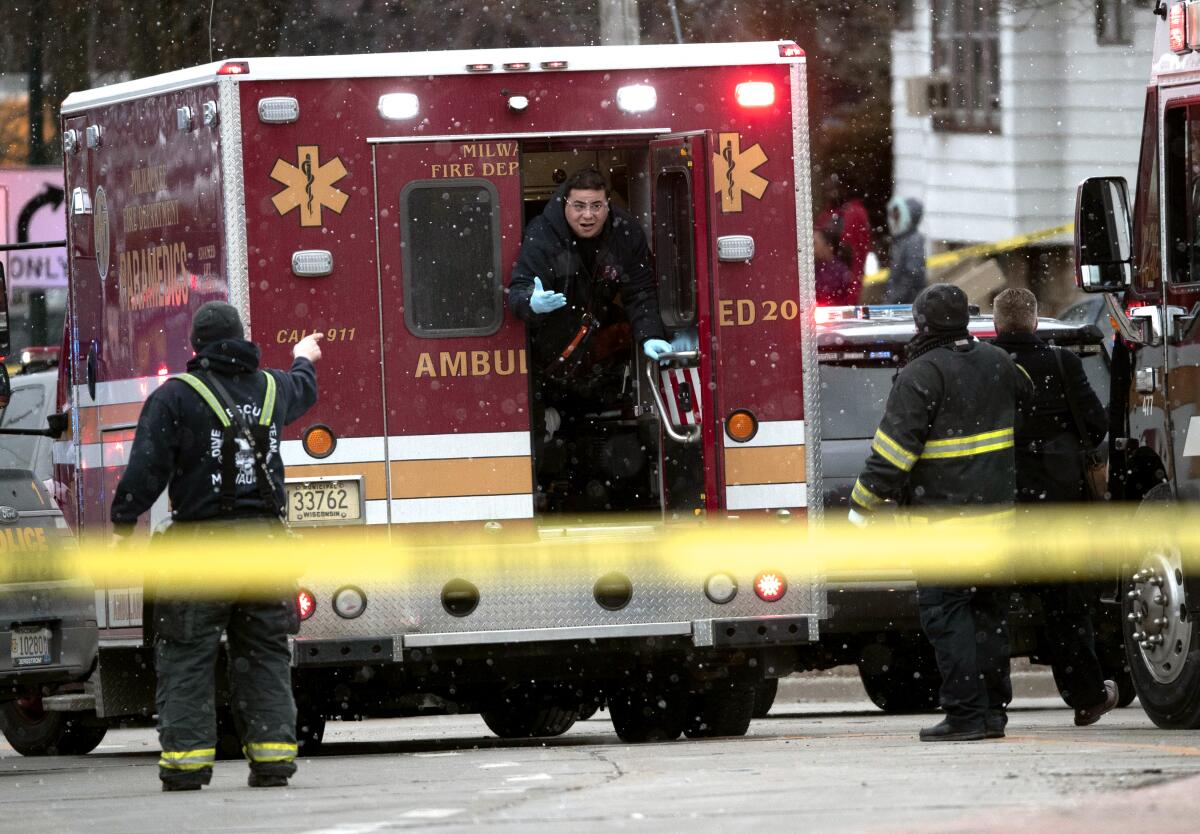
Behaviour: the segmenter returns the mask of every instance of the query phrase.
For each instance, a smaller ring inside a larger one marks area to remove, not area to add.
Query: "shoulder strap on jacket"
[[[184,373],[171,377],[186,383],[196,391],[215,413],[224,428],[231,427],[231,422],[226,412],[209,387],[199,378],[189,373]],[[269,386],[269,392],[273,405],[273,386]]]

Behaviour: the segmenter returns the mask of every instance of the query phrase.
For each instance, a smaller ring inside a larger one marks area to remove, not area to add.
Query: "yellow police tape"
[[[1073,228],[1073,222],[994,242],[976,245],[937,254],[926,259],[926,266],[928,270],[947,268],[971,259],[985,257],[1020,248],[1036,241],[1071,232]],[[889,274],[889,269],[883,269],[864,277],[864,284],[868,285],[886,281]]]
[[[507,586],[565,587],[615,572],[626,573],[636,585],[640,577],[669,577],[699,587],[714,572],[728,573],[747,589],[761,571],[780,571],[789,582],[897,579],[939,583],[1035,582],[1116,578],[1152,564],[1156,570],[1200,571],[1200,510],[1182,507],[1135,511],[1125,505],[1087,505],[1089,510],[1020,512],[1009,524],[981,518],[884,519],[861,530],[838,520],[809,525],[797,518],[789,523],[736,520],[667,527],[651,523],[613,527],[612,522],[563,526],[539,535],[531,524],[522,531],[452,535],[444,530],[433,541],[402,532],[350,535],[320,531],[276,539],[169,535],[148,545],[145,540],[116,547],[90,543],[49,554],[12,554],[0,559],[0,582],[34,582],[55,577],[84,577],[99,586],[126,587],[143,583],[200,594],[222,594],[259,588],[275,588],[298,579],[310,587],[354,585],[440,586],[451,579],[464,579],[481,588],[497,581]]]

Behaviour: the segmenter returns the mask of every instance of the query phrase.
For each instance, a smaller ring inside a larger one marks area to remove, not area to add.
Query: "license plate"
[[[335,480],[287,483],[288,521],[292,523],[340,523],[362,520],[361,483],[358,479],[337,479]]]
[[[52,664],[51,645],[51,629],[43,627],[15,627],[11,633],[11,654],[13,667],[26,667]]]

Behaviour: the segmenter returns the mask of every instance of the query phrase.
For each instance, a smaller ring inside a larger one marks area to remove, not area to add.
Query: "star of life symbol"
[[[713,153],[714,189],[721,196],[721,209],[723,213],[740,213],[743,209],[742,193],[747,193],[756,199],[761,199],[770,182],[754,171],[767,161],[766,154],[757,143],[743,151],[740,146],[740,133],[719,133],[718,138],[719,153]]]
[[[281,216],[299,207],[301,227],[323,226],[322,208],[328,208],[336,213],[341,214],[349,196],[333,186],[348,173],[338,156],[324,164],[320,163],[318,146],[298,146],[298,167],[278,158],[270,177],[287,187],[272,198],[273,204]]]

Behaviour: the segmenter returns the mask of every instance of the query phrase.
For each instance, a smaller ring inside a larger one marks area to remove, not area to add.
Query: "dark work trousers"
[[[255,589],[221,598],[206,596],[183,598],[177,593],[156,599],[152,604],[157,678],[156,699],[161,756],[159,764],[160,779],[165,782],[208,784],[216,755],[217,723],[215,671],[223,632],[226,638],[231,710],[251,770],[258,774],[290,777],[296,770],[296,710],[292,690],[288,634],[299,624],[293,591],[286,582],[278,591]],[[203,558],[204,547],[231,546],[227,537],[231,529],[246,536],[247,547],[252,547],[257,537],[279,535],[283,529],[276,519],[242,519],[234,521],[172,525],[165,538],[169,543],[190,547],[194,541],[197,558]]]
[[[987,717],[1004,722],[1006,708],[1012,697],[1009,669],[1009,637],[1003,592],[993,587],[979,586],[975,588],[957,587],[919,587],[918,593],[921,624],[934,650],[942,682],[940,700],[949,722],[958,727],[982,728]]]
[[[1103,703],[1107,698],[1102,669],[1095,648],[1094,634],[1086,598],[1079,586],[1073,583],[1056,583],[1025,587],[1025,592],[1034,594],[1040,599],[1044,620],[1043,626],[1038,630],[1037,641],[1039,648],[1051,665],[1056,684],[1065,702],[1074,709],[1088,709]]]

